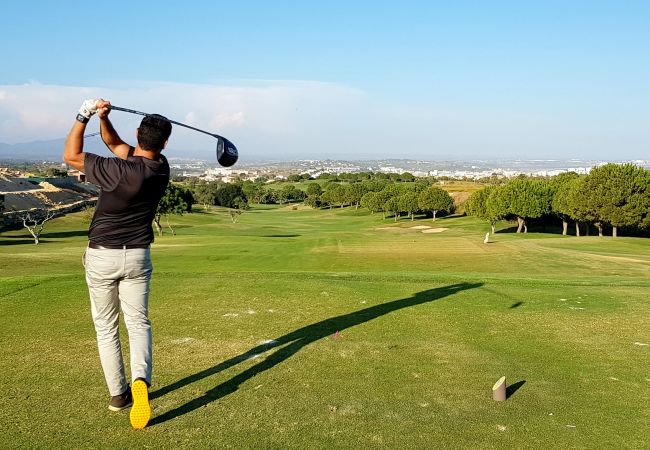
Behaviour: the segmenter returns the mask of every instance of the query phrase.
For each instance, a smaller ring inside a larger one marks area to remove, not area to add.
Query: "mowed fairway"
[[[201,212],[173,218],[178,235],[158,237],[153,247],[154,275],[150,308],[154,337],[153,419],[149,427],[139,433],[130,429],[127,412],[112,413],[107,410],[108,396],[99,364],[81,261],[86,239],[81,214],[51,221],[37,247],[24,231],[0,234],[0,358],[1,370],[0,447],[45,448],[559,448],[649,448],[650,442],[650,240],[633,238],[563,237],[555,234],[499,232],[483,245],[487,225],[468,217],[395,221],[352,209],[323,210],[258,207],[243,214],[235,225],[224,211]],[[505,403],[491,400],[491,386],[505,374],[511,395]],[[438,233],[423,233],[413,225],[448,229]]]

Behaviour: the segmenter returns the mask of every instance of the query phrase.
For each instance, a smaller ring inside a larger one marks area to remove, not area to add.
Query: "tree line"
[[[186,185],[191,194],[194,202],[208,207],[214,205],[239,210],[247,209],[249,203],[268,204],[303,203],[314,208],[327,208],[353,206],[357,209],[361,206],[366,208],[372,213],[383,212],[384,218],[388,215],[394,216],[396,220],[404,214],[413,219],[416,213],[429,212],[435,221],[436,215],[454,212],[454,204],[450,195],[444,190],[433,185],[434,179],[417,179],[408,173],[397,181],[395,177],[374,176],[387,174],[344,174],[320,177],[327,180],[323,185],[315,181],[306,184],[305,191],[288,182],[279,187],[270,187],[261,181],[240,181],[233,183],[224,183],[216,181],[193,180]],[[307,180],[307,176],[295,175],[303,181]]]
[[[527,232],[529,221],[546,217],[557,217],[562,223],[562,234],[567,235],[569,222],[574,222],[576,235],[581,236],[581,227],[588,235],[590,226],[596,227],[599,235],[603,235],[604,225],[612,228],[612,236],[616,237],[620,228],[638,231],[650,230],[650,171],[632,164],[615,164],[611,163],[592,169],[588,175],[579,175],[573,172],[564,173],[548,179],[535,179],[523,176],[516,178],[501,186],[487,186],[471,195],[466,204],[466,212],[489,222],[493,233],[497,222],[501,220],[517,220],[517,232]]]
[[[610,227],[615,237],[621,228],[637,233],[650,232],[650,171],[632,164],[607,164],[593,169],[589,175],[579,175],[571,171],[549,178],[522,176],[509,180],[497,179],[483,181],[494,182],[473,193],[464,205],[466,213],[488,221],[494,234],[497,221],[517,221],[517,232],[526,232],[531,221],[549,220],[562,222],[562,234],[568,234],[569,223],[574,222],[577,235],[588,234],[591,226],[596,227],[600,236],[606,227]],[[281,187],[271,187],[262,180],[227,183],[192,180],[186,185],[193,201],[207,206],[218,205],[240,212],[248,208],[248,203],[277,204],[301,202],[314,208],[365,207],[371,214],[382,212],[384,217],[393,216],[396,221],[404,215],[413,220],[416,214],[427,213],[435,220],[439,215],[453,213],[456,207],[448,192],[435,185],[436,178],[416,178],[409,174],[378,174],[367,172],[358,174],[321,175],[315,181],[306,174],[292,176],[291,183],[283,183]],[[294,186],[293,182],[303,182],[304,190]]]

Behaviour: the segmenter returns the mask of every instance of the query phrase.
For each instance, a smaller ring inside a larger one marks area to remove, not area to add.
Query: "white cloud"
[[[79,106],[85,98],[104,98],[119,106],[152,113],[158,113],[201,129],[223,135],[236,142],[241,151],[247,150],[259,155],[286,150],[284,157],[298,157],[294,150],[310,151],[314,142],[316,150],[323,150],[319,136],[337,128],[336,122],[345,122],[342,111],[348,111],[365,102],[365,96],[361,91],[348,87],[329,83],[294,81],[258,81],[225,85],[188,84],[157,82],[152,83],[134,82],[128,86],[84,87],[45,85],[33,82],[25,85],[0,85],[0,141],[9,143],[65,137],[73,121]],[[207,145],[203,135],[175,126],[169,149],[187,149]],[[116,127],[125,140],[131,137],[141,117],[114,111],[110,115]],[[89,130],[97,129],[94,119],[89,126]]]
[[[279,159],[302,158],[339,158],[356,159],[381,157],[439,159],[514,157],[595,157],[599,154],[609,157],[612,148],[625,149],[631,158],[644,154],[650,137],[646,127],[609,116],[593,117],[586,112],[579,116],[576,111],[535,111],[535,105],[517,107],[476,101],[472,104],[453,102],[415,105],[383,100],[358,89],[334,83],[299,81],[251,81],[214,84],[197,84],[137,81],[93,87],[46,85],[33,82],[23,85],[0,85],[0,141],[10,143],[65,137],[72,124],[79,106],[85,98],[101,97],[109,100],[115,105],[163,115],[207,131],[225,136],[238,146],[241,162],[252,156]],[[210,158],[215,148],[212,138],[180,127],[174,127],[168,153],[171,157],[202,153]],[[116,111],[110,115],[121,137],[132,144],[141,117]],[[97,120],[93,120],[88,131],[97,131]],[[627,157],[619,151],[617,157]]]
[[[190,111],[190,112],[186,114],[183,123],[190,125],[195,126],[196,122],[196,114],[192,111]]]
[[[229,127],[238,127],[244,125],[245,120],[243,110],[238,112],[230,113],[223,113],[215,115],[209,122],[211,129],[219,129]]]

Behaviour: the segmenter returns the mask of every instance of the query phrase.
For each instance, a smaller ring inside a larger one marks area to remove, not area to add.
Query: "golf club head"
[[[222,137],[217,137],[217,148],[216,152],[218,161],[221,166],[228,167],[232,166],[237,161],[238,157],[238,153],[237,149],[234,144],[227,139]]]

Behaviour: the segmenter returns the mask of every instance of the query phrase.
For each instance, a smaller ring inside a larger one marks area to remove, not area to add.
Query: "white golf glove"
[[[97,103],[100,101],[97,99],[88,99],[84,101],[79,110],[79,114],[89,120],[93,114],[94,115],[97,111]]]

